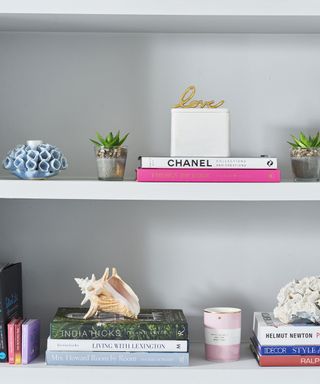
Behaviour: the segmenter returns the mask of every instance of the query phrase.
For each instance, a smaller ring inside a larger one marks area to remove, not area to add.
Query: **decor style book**
[[[263,169],[277,169],[277,159],[275,158],[264,157],[250,158],[214,157],[147,157],[141,156],[139,159],[141,168],[154,168],[158,169],[162,168],[191,169]]]
[[[140,182],[239,182],[243,183],[258,182],[280,182],[280,169],[201,169],[169,169],[163,168],[159,169],[137,168],[137,181]]]

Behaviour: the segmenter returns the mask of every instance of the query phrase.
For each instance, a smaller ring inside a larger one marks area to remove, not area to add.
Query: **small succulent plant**
[[[294,142],[288,142],[291,146],[291,157],[296,159],[303,158],[318,158],[320,154],[320,133],[319,130],[315,136],[306,135],[302,132],[300,132],[298,137],[291,135]],[[294,174],[297,174],[298,170],[294,170]],[[295,168],[294,164],[291,165]]]
[[[93,143],[98,147],[102,147],[110,149],[112,148],[119,147],[124,143],[127,138],[129,134],[130,133],[125,134],[122,138],[120,135],[120,131],[119,130],[115,136],[112,132],[109,132],[107,136],[104,138],[101,134],[97,132],[96,135],[97,140],[91,139],[89,140]]]
[[[292,135],[293,142],[288,142],[294,150],[299,148],[303,149],[316,148],[320,148],[320,132],[318,131],[316,135],[312,136],[309,135],[308,137],[302,132],[300,132],[298,139],[296,136]]]

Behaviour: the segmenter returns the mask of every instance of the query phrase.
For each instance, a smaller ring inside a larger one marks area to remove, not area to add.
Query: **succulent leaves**
[[[320,148],[320,132],[318,131],[316,135],[312,136],[309,135],[308,137],[302,132],[300,132],[298,139],[296,136],[292,135],[293,142],[288,142],[294,149],[301,148],[305,148],[303,149],[310,148]]]
[[[127,138],[129,134],[130,133],[125,134],[122,138],[120,135],[120,131],[119,130],[115,136],[112,132],[109,132],[107,136],[104,139],[101,134],[97,132],[96,135],[97,140],[91,139],[90,140],[92,143],[99,147],[112,148],[119,147],[124,143]]]

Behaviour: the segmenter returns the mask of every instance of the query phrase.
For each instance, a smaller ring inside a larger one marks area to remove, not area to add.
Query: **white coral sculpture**
[[[300,280],[295,280],[282,287],[277,297],[278,304],[274,310],[274,316],[284,323],[288,324],[302,319],[310,321],[317,324],[320,323],[320,277],[311,276],[313,277],[306,277]]]
[[[139,299],[130,286],[123,281],[117,273],[116,268],[112,268],[112,274],[109,278],[109,268],[106,269],[103,275],[100,279],[96,280],[94,273],[90,280],[87,276],[85,279],[81,278],[74,278],[81,290],[81,293],[85,295],[85,296],[81,304],[82,305],[90,301],[90,307],[87,313],[85,314],[84,319],[88,319],[94,317],[99,312],[110,312],[131,318],[137,318],[140,311]]]

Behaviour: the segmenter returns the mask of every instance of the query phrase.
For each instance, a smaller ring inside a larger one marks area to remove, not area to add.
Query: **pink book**
[[[137,181],[142,182],[222,182],[259,183],[280,182],[280,169],[198,169],[167,169],[163,168],[159,169],[155,169],[137,168]]]
[[[14,324],[15,342],[15,364],[21,364],[21,360],[22,342],[22,326],[23,320],[21,319],[16,323]]]
[[[15,341],[15,324],[19,322],[19,320],[17,319],[13,319],[8,323],[7,327],[8,331],[8,354],[9,364],[15,364],[15,346],[16,348]]]

